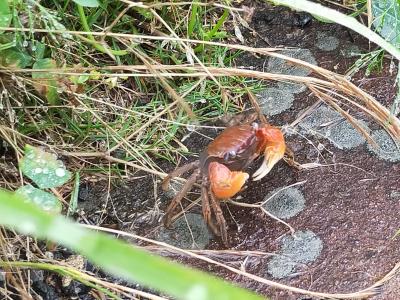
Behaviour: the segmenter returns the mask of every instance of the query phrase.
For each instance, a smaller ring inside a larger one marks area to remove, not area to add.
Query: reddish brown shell
[[[208,156],[223,158],[227,153],[232,152],[239,154],[247,149],[256,142],[256,138],[255,131],[253,127],[249,125],[240,125],[238,126],[233,126],[227,128],[209,144],[207,148],[207,152]]]

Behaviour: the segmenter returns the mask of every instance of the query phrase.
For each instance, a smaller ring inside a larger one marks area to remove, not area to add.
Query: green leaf
[[[46,45],[44,43],[37,41],[35,41],[35,46],[36,48],[34,56],[35,56],[36,60],[39,60],[44,58],[45,51],[46,49]]]
[[[330,24],[334,23],[334,22],[327,19],[323,17],[316,15],[312,15],[315,19],[323,23],[327,23]]]
[[[6,0],[0,0],[0,27],[9,27],[12,17],[8,3],[8,1]],[[0,31],[1,34],[4,31]]]
[[[134,7],[132,8],[136,11],[142,16],[146,19],[149,20],[153,19],[154,17],[150,10],[148,9],[143,8],[139,7]]]
[[[36,90],[47,98],[49,104],[54,105],[59,104],[59,97],[57,91],[57,83],[55,74],[47,72],[32,72],[32,78],[36,80],[34,85]],[[57,66],[54,60],[47,58],[43,59],[38,59],[33,65],[33,69],[53,69],[57,67]]]
[[[73,0],[74,3],[75,1],[75,3],[84,7],[97,7],[99,6],[99,2],[96,0]]]
[[[31,65],[32,61],[32,58],[28,55],[23,52],[20,51],[15,48],[11,48],[13,49],[8,49],[1,51],[0,52],[0,65],[4,67],[13,68],[24,68]]]
[[[75,76],[77,75],[73,75],[69,77],[72,83],[77,84],[82,84],[86,82],[86,81],[90,79],[90,75],[83,75]]]
[[[80,180],[80,176],[79,172],[76,172],[75,177],[73,190],[71,194],[71,198],[68,209],[67,214],[67,216],[71,216],[70,215],[75,213],[78,205],[79,188]]]
[[[372,3],[372,8],[373,20],[372,25],[379,34],[387,40],[391,42],[396,45],[400,44],[400,18],[399,14],[400,10],[400,5],[397,0],[373,0]]]
[[[16,230],[23,234],[32,235],[38,238],[50,240],[69,248],[87,257],[90,261],[104,270],[116,276],[168,294],[177,299],[190,300],[196,299],[207,300],[260,300],[265,298],[235,286],[216,277],[180,265],[131,246],[125,242],[120,241],[107,235],[86,229],[58,215],[47,214],[34,205],[25,202],[20,195],[0,189],[0,224]]]
[[[36,188],[31,185],[26,185],[19,188],[16,193],[21,195],[25,197],[25,199],[33,203],[41,208],[45,211],[49,213],[56,214],[60,213],[62,209],[62,206],[60,202],[57,197],[50,193],[41,190]]]
[[[34,147],[26,144],[25,149],[25,154],[23,158],[20,162],[20,168],[23,174],[29,178],[37,184],[41,188],[51,188],[61,186],[71,178],[71,174],[65,167],[62,161],[58,160],[55,155],[46,152],[39,148]]]

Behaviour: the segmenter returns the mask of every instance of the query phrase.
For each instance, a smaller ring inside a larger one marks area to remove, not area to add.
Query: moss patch
[[[372,131],[374,132],[370,135],[375,141],[378,144],[379,148],[377,149],[373,146],[369,144],[368,143],[368,148],[371,152],[375,153],[378,157],[378,158],[391,162],[399,162],[400,160],[400,151],[397,147],[395,143],[388,133],[383,129]]]
[[[156,236],[157,240],[167,243],[180,248],[187,249],[204,249],[209,242],[212,236],[209,232],[208,228],[204,221],[203,217],[199,214],[187,213],[172,224],[171,228],[168,229],[164,227],[160,229]]]
[[[264,204],[264,208],[269,212],[275,216],[282,219],[287,219],[292,217],[296,215],[304,209],[305,205],[305,199],[302,193],[298,188],[291,187],[281,191],[278,189],[272,192],[266,196],[265,200],[270,198],[273,194],[277,193],[276,195]]]
[[[273,277],[279,279],[286,277],[295,272],[297,268],[304,264],[315,261],[321,253],[323,246],[322,242],[319,237],[315,235],[312,231],[306,230],[308,231],[301,231],[297,232],[292,236],[284,237],[282,240],[281,249],[278,255],[273,257],[269,262],[267,266],[267,272]]]

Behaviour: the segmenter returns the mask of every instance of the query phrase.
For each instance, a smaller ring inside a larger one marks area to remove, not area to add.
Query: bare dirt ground
[[[329,293],[340,293],[353,292],[366,288],[380,279],[400,261],[399,238],[393,238],[400,225],[399,215],[400,207],[400,163],[390,162],[380,159],[368,149],[365,142],[350,149],[340,149],[321,135],[304,135],[294,134],[287,137],[289,146],[294,150],[297,160],[301,163],[318,162],[327,166],[301,171],[291,168],[283,162],[279,163],[269,175],[259,182],[249,182],[239,201],[247,203],[261,202],[271,191],[302,181],[307,182],[297,187],[305,199],[304,209],[296,215],[285,220],[298,232],[311,231],[322,246],[314,258],[297,264],[281,278],[273,278],[269,265],[271,257],[248,257],[245,262],[244,257],[222,256],[220,260],[237,267],[243,266],[250,273],[286,284],[311,290]],[[367,41],[341,26],[321,23],[302,14],[297,14],[285,8],[273,8],[261,3],[256,9],[250,25],[260,36],[245,31],[248,45],[259,47],[282,46],[309,49],[318,65],[341,74],[345,73],[357,59],[347,53],[357,48],[364,53],[370,49]],[[114,228],[157,239],[163,229],[160,221],[169,199],[160,188],[160,179],[150,175],[137,173],[128,181],[112,185],[109,194],[107,181],[87,186],[82,186],[79,206],[81,222]],[[272,253],[281,253],[282,238],[290,235],[288,228],[262,213],[261,209],[240,207],[229,204],[222,207],[229,226],[230,249],[238,251],[251,250]],[[260,284],[217,267],[176,255],[169,255],[174,259],[213,273],[274,299],[308,299]],[[352,81],[384,104],[389,105],[394,97],[394,73],[390,74],[390,61],[385,60],[383,72],[366,77],[360,71]],[[308,90],[295,94],[294,104],[287,110],[270,118],[272,124],[285,125],[294,121],[302,111],[318,101]],[[199,134],[195,132],[183,143],[194,153],[201,151],[211,139],[218,134],[219,130],[207,129]],[[381,288],[381,294],[374,299],[400,299],[397,277]],[[264,70],[267,64],[267,59],[246,55],[237,61],[237,65]],[[201,239],[206,249],[215,250],[226,249],[219,239],[211,235]],[[176,166],[159,162],[166,173]],[[189,212],[200,213],[200,206],[196,206]],[[306,252],[311,250],[306,247],[296,250]],[[369,123],[371,130],[377,129],[376,125]],[[198,194],[192,193],[192,199],[197,198]],[[249,1],[248,6],[254,5],[254,1]],[[256,169],[256,164],[249,173]]]

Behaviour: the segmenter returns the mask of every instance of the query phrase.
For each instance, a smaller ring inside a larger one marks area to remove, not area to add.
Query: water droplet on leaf
[[[57,168],[55,171],[56,176],[61,177],[63,177],[65,174],[65,170],[62,168]]]

